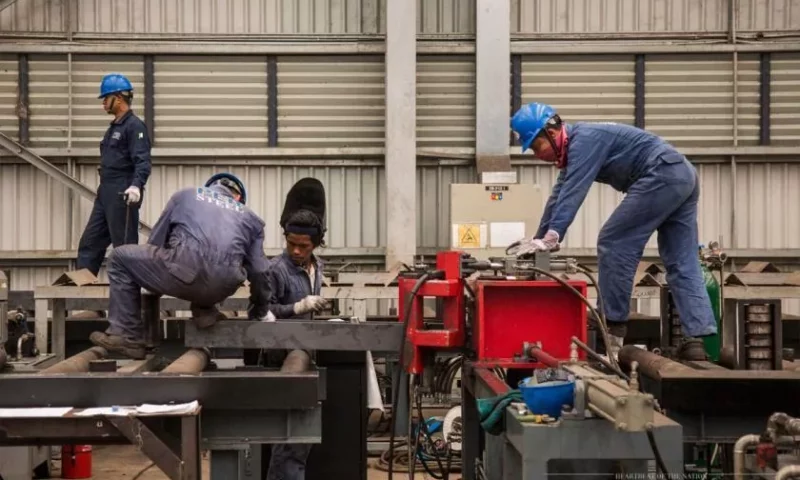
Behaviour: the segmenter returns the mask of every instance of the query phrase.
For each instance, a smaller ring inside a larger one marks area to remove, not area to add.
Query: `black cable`
[[[545,270],[535,267],[529,267],[529,269],[535,272],[548,277],[554,280],[574,294],[585,304],[600,323],[601,331],[603,339],[607,352],[610,352],[610,342],[606,325],[603,322],[603,318],[587,298],[576,289],[558,276]],[[619,368],[616,359],[609,353],[608,358],[615,367]],[[599,285],[595,284],[595,287],[598,293],[599,298],[601,295]]]
[[[416,403],[420,426],[421,431],[427,439],[433,451],[439,469],[442,473],[442,477],[436,476],[429,468],[426,461],[422,458],[420,458],[422,464],[426,472],[438,480],[448,480],[449,476],[448,472],[445,469],[437,448],[430,435],[427,424],[424,419],[421,398],[418,394],[416,397]],[[421,442],[416,442],[417,444],[415,451],[419,450],[421,446]]]
[[[144,473],[154,466],[155,466],[155,462],[153,462],[138,472],[132,479],[132,480],[136,480],[140,478]]]
[[[392,407],[394,412],[398,412],[400,378],[403,376],[402,372],[404,368],[405,352],[405,345],[408,327],[410,321],[413,302],[418,292],[423,285],[434,273],[426,272],[416,282],[406,300],[405,311],[403,322],[403,330],[401,336],[399,359],[399,370],[393,386],[393,400]],[[392,416],[391,430],[389,442],[389,457],[392,458],[394,454],[394,441],[396,433],[396,426],[399,419]],[[389,462],[388,475],[388,480],[393,480],[393,462]]]
[[[646,430],[647,437],[654,455],[657,467],[661,474],[666,478],[672,478],[668,473],[662,457],[658,448],[656,444],[654,435],[652,430]]]

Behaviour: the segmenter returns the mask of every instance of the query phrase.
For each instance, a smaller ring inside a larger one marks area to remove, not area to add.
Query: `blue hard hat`
[[[121,74],[113,73],[104,76],[101,82],[99,98],[103,98],[111,94],[128,91],[133,91],[133,87],[128,78]]]
[[[205,184],[205,187],[209,187],[218,182],[227,188],[237,191],[241,197],[240,203],[246,204],[246,191],[243,183],[239,178],[232,174],[227,172],[222,172],[216,174],[209,178]]]
[[[537,136],[547,124],[550,119],[554,117],[557,113],[555,109],[549,105],[533,102],[522,107],[511,117],[511,128],[518,133],[522,148],[523,153],[529,149],[534,140]]]

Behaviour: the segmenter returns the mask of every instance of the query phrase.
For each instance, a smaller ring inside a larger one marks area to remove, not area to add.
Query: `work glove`
[[[293,309],[295,314],[300,315],[308,313],[312,311],[316,313],[322,310],[327,305],[327,300],[321,296],[313,295],[309,295],[294,304]]]
[[[548,230],[548,231],[543,238],[539,239],[534,238],[522,239],[513,244],[506,250],[507,254],[516,256],[518,258],[533,254],[533,253],[541,251],[554,251],[559,249],[559,234],[553,230]]]
[[[124,197],[127,204],[129,205],[133,204],[138,203],[141,197],[141,193],[139,188],[135,186],[130,186],[124,193]]]
[[[269,310],[265,316],[260,318],[259,320],[263,322],[275,322],[276,320],[276,316],[275,318],[274,314],[270,311]]]

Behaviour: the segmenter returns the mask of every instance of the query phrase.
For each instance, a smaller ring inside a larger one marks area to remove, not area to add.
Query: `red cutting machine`
[[[558,281],[541,275],[542,268],[529,268],[526,274],[525,265],[508,262],[478,261],[461,251],[444,251],[437,254],[436,269],[418,277],[402,276],[399,280],[399,320],[407,322],[404,362],[408,373],[422,374],[425,356],[438,350],[465,349],[476,363],[489,367],[518,368],[538,368],[544,366],[543,362],[529,356],[530,347],[536,345],[559,360],[569,360],[571,351],[571,337],[576,337],[585,343],[587,335],[587,320],[586,307],[580,298]],[[436,318],[424,318],[424,302],[426,298],[436,298]],[[586,297],[587,285],[584,281],[567,280],[557,277]],[[468,284],[466,277],[478,270],[493,271]],[[557,265],[548,259],[546,265]]]

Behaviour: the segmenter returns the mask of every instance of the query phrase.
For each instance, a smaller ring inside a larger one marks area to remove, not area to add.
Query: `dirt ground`
[[[131,480],[141,471],[151,463],[147,458],[132,446],[94,446],[92,455],[93,467],[92,471],[93,475],[92,480]],[[142,474],[137,480],[169,480],[157,467],[152,467]],[[388,478],[387,473],[371,467],[368,471],[368,480],[383,480]],[[210,478],[208,457],[204,457],[202,463],[202,479],[206,480]],[[58,479],[60,474],[60,461],[53,461],[52,479]],[[398,480],[407,480],[407,474],[403,473],[393,475]],[[419,474],[414,477],[421,480],[427,478]],[[458,478],[458,473],[454,476],[451,476],[454,480]]]

